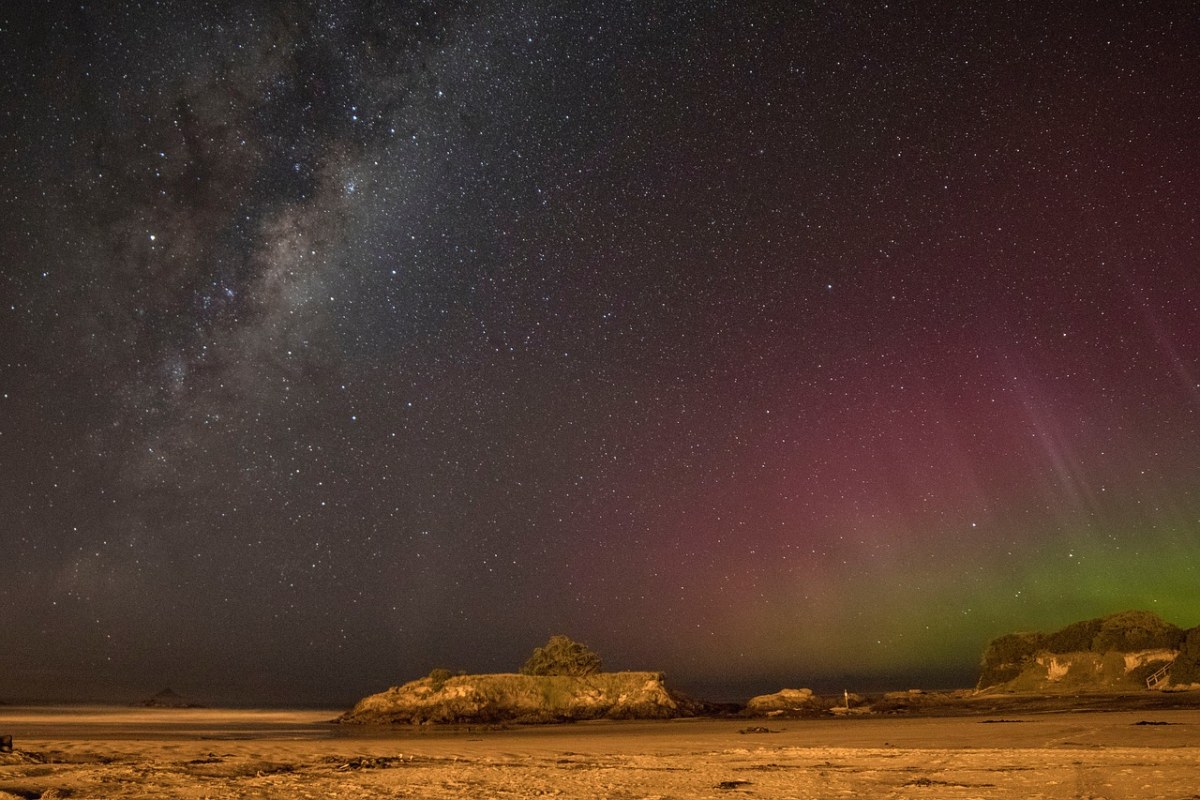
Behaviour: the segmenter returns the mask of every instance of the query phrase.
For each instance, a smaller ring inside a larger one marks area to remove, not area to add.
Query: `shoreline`
[[[15,753],[0,755],[0,799],[74,797],[144,800],[166,796],[182,798],[426,798],[430,800],[573,798],[636,800],[728,797],[733,794],[813,800],[838,796],[948,798],[1036,797],[1054,800],[1091,796],[1109,799],[1189,796],[1200,781],[1200,709],[1076,711],[956,715],[881,715],[768,720],[694,718],[642,721],[594,721],[557,725],[482,727],[401,726],[381,729],[334,725],[309,710],[288,712],[203,709],[122,709],[72,716],[78,709],[60,706],[56,714],[0,709],[0,733],[14,735]]]

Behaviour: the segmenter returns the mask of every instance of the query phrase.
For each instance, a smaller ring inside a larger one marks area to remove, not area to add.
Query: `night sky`
[[[1187,628],[1200,623],[1200,24],[1191,3],[521,2],[4,2],[0,34],[0,698],[140,699],[166,686],[204,702],[341,703],[442,667],[509,672],[553,632],[588,642],[611,668],[663,669],[678,686],[715,698],[803,685],[832,690],[973,685],[981,647],[994,635],[1143,607]]]

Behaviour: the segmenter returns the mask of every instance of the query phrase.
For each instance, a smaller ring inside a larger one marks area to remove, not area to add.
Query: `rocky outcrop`
[[[1126,653],[1111,651],[1105,653],[1083,652],[1057,653],[1039,652],[1024,662],[1016,676],[992,688],[1017,692],[1091,691],[1100,692],[1121,692],[1147,690],[1147,678],[1176,659],[1177,650],[1156,649]]]
[[[694,715],[700,709],[696,703],[668,689],[660,672],[614,672],[579,677],[502,674],[427,677],[363,698],[338,721],[351,724],[417,724],[542,723],[597,719],[662,719]]]
[[[870,709],[866,700],[856,693],[844,692],[840,695],[815,695],[810,688],[784,689],[774,693],[752,697],[742,709],[741,715],[752,717],[781,718],[807,717],[830,714],[835,715],[867,713]]]
[[[1171,688],[1186,671],[1191,659],[1186,657],[1188,633],[1149,612],[1133,611],[1075,623],[1051,633],[1018,633],[1001,636],[989,643],[981,663],[980,690],[1016,692],[1122,692]]]
[[[783,716],[807,716],[823,712],[824,706],[810,689],[783,689],[774,693],[752,697],[746,704],[745,713],[750,716],[776,717]]]

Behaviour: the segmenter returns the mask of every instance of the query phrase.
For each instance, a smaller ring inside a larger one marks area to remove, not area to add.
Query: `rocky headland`
[[[600,672],[599,658],[584,646],[558,635],[537,650],[519,673],[468,675],[435,669],[430,675],[364,698],[337,720],[347,724],[454,724],[551,723],[601,719],[622,720],[735,715],[754,718],[797,718],[834,715],[893,714],[935,715],[1107,708],[1141,709],[1195,707],[1200,697],[1200,627],[1184,630],[1148,611],[1130,611],[1070,624],[1057,631],[1006,634],[991,641],[983,653],[977,687],[950,691],[910,690],[866,697],[848,692],[837,695],[818,695],[809,689],[785,689],[751,698],[744,706],[703,704],[667,687],[662,672]]]
[[[583,676],[504,674],[429,676],[363,698],[337,721],[348,724],[457,724],[544,723],[602,719],[665,719],[695,715],[700,709],[699,704],[668,688],[661,672],[601,672]]]
[[[983,654],[978,690],[987,692],[1036,693],[1113,693],[1200,688],[1200,627],[1184,630],[1147,611],[1129,611],[1074,623],[1053,632],[1026,632],[1007,634],[991,641]]]

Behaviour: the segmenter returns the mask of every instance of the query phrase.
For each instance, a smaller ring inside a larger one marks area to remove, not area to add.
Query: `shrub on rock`
[[[1163,620],[1154,613],[1146,611],[1126,611],[1104,618],[1092,644],[1092,650],[1096,652],[1133,652],[1141,650],[1162,649],[1177,649],[1182,645],[1186,635],[1182,629]]]
[[[1025,664],[1032,660],[1036,653],[1045,647],[1046,635],[1035,632],[1023,632],[1003,635],[991,641],[987,647],[982,659],[980,686],[989,686],[1005,682],[1018,676]]]
[[[560,676],[581,677],[601,672],[602,664],[600,657],[584,644],[574,641],[563,635],[553,635],[545,645],[536,649],[520,670],[520,674],[542,676]]]
[[[1045,649],[1052,653],[1064,653],[1092,651],[1093,642],[1100,630],[1104,620],[1100,618],[1096,618],[1072,623],[1048,635],[1045,641]]]

